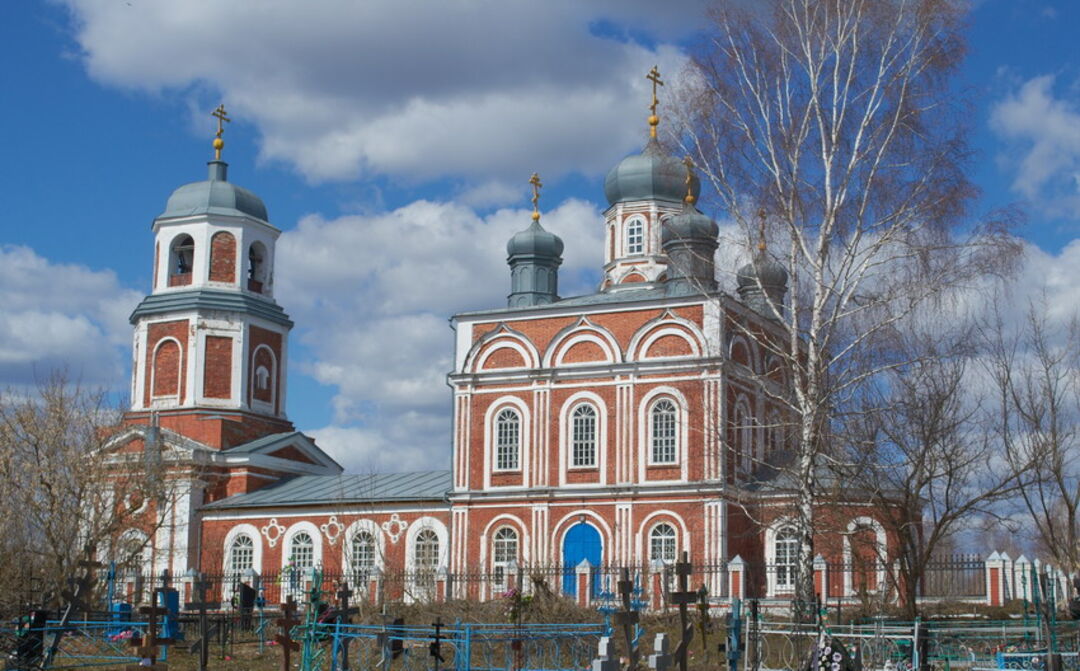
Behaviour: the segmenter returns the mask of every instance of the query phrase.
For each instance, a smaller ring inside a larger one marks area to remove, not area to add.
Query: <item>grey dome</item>
[[[761,286],[766,290],[786,289],[788,273],[781,264],[759,252],[751,262],[744,265],[737,272],[737,285],[740,290],[749,289],[757,289],[759,277]]]
[[[169,198],[164,212],[158,216],[159,219],[203,214],[238,215],[246,215],[268,222],[267,208],[260,198],[250,191],[226,181],[226,163],[219,161],[210,161],[209,180],[186,184],[176,189]]]
[[[655,138],[650,138],[642,152],[625,158],[616,165],[607,175],[604,186],[605,195],[610,205],[622,202],[644,200],[662,200],[678,202],[683,201],[687,193],[686,182],[686,167],[680,160],[665,154]],[[696,200],[700,192],[700,183],[696,176],[691,181],[691,191]]]
[[[522,256],[545,257],[551,258],[560,257],[564,248],[564,242],[556,235],[549,232],[540,225],[535,219],[528,228],[515,234],[507,243],[507,252],[509,257]]]
[[[715,241],[718,236],[719,230],[717,223],[700,212],[693,205],[687,204],[682,212],[668,219],[665,223],[662,230],[662,244],[666,245],[672,241],[681,240],[710,239]]]

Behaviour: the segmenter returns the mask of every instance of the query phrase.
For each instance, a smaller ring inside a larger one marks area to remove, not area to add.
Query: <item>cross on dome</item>
[[[221,151],[225,143],[222,138],[225,122],[231,122],[222,103],[210,114],[217,119],[218,126],[213,145],[215,152],[215,160],[221,160]]]
[[[652,101],[649,107],[651,114],[648,120],[650,127],[650,137],[654,138],[657,136],[656,127],[659,122],[659,117],[656,112],[657,107],[659,103],[657,95],[657,86],[663,86],[664,84],[657,66],[655,64],[645,77],[652,82]]]

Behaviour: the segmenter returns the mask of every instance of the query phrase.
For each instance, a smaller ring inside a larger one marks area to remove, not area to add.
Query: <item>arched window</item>
[[[649,556],[650,562],[661,562],[665,564],[672,564],[676,561],[677,551],[677,539],[675,530],[670,524],[662,523],[653,527],[649,535]]]
[[[171,244],[169,270],[168,286],[179,286],[191,284],[194,255],[194,242],[191,236],[184,234],[176,237]]]
[[[629,221],[626,228],[626,253],[629,255],[642,254],[644,250],[644,223],[642,219],[638,218],[634,218]]]
[[[591,404],[582,404],[573,409],[571,423],[571,435],[572,467],[595,467],[597,453],[597,411]]]
[[[651,464],[674,464],[677,460],[678,433],[677,412],[675,404],[670,399],[662,399],[654,404],[650,412],[651,435],[650,456]]]
[[[254,540],[246,534],[242,534],[235,537],[229,549],[229,572],[234,575],[241,575],[246,571],[253,568],[254,560]]]
[[[439,555],[439,541],[438,536],[434,530],[430,529],[424,529],[419,532],[416,537],[414,547],[415,566],[418,572],[432,572],[437,568]]]
[[[506,566],[517,562],[518,554],[518,534],[513,528],[503,527],[498,530],[493,537],[492,546],[492,559],[494,579],[497,585],[505,585]]]
[[[298,569],[308,569],[314,567],[314,543],[312,537],[306,532],[298,532],[292,539],[290,549],[290,561],[293,566]]]
[[[376,565],[376,542],[374,537],[369,531],[360,531],[353,536],[351,541],[350,568],[355,576],[368,576]]]
[[[262,293],[268,277],[267,268],[267,252],[265,247],[262,243],[257,241],[251,244],[248,251],[247,268],[248,289],[257,292]]]
[[[774,545],[776,585],[777,589],[794,589],[798,557],[799,540],[798,535],[794,527],[787,526],[780,529],[776,534]]]
[[[495,433],[496,437],[495,454],[495,470],[515,470],[519,469],[520,437],[520,419],[516,411],[508,408],[499,412],[496,419]]]

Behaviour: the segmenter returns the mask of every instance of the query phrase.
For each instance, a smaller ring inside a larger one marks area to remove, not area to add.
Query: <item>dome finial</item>
[[[528,182],[532,185],[533,195],[531,200],[534,208],[532,215],[532,220],[538,222],[541,216],[538,208],[538,204],[540,189],[543,186],[538,173],[534,172]]]
[[[224,142],[222,138],[224,128],[223,123],[232,121],[226,115],[226,111],[223,104],[219,104],[219,106],[210,114],[218,120],[218,127],[213,144],[215,151],[215,161],[221,161],[221,151],[224,146]]]
[[[686,195],[684,198],[684,202],[691,206],[695,204],[696,200],[696,196],[694,194],[694,163],[692,158],[688,155],[684,157],[683,162],[686,167],[686,175],[685,182],[687,189]]]
[[[657,126],[660,119],[656,112],[658,104],[657,91],[657,86],[663,86],[664,84],[657,66],[655,65],[645,77],[652,82],[652,102],[650,106],[651,114],[648,119],[648,123],[650,127],[650,138],[657,138]]]

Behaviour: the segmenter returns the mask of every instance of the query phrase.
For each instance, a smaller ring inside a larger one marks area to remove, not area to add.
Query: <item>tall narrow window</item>
[[[677,546],[676,531],[670,524],[662,523],[653,527],[649,535],[649,554],[650,562],[661,562],[665,564],[672,564],[676,561]]]
[[[234,575],[240,575],[247,570],[253,568],[254,556],[254,542],[248,535],[238,535],[233,541],[229,549],[229,572]]]
[[[168,280],[168,286],[181,286],[191,284],[194,255],[194,242],[191,236],[185,234],[177,236],[171,244]]]
[[[583,404],[576,407],[572,413],[571,429],[572,439],[572,467],[596,467],[597,431],[597,414],[595,408],[588,404]]]
[[[306,569],[314,567],[314,543],[312,538],[307,532],[299,532],[292,538],[291,545],[290,560],[293,566],[298,569]]]
[[[362,579],[369,575],[374,568],[376,555],[375,538],[370,532],[360,531],[352,537],[351,545],[350,568],[356,578]]]
[[[748,406],[743,401],[736,405],[734,417],[735,447],[736,470],[740,477],[747,477],[751,475],[756,466],[753,444],[754,444],[753,436],[754,422]]]
[[[251,244],[248,251],[248,260],[247,269],[248,289],[257,292],[262,293],[267,279],[267,274],[266,270],[267,262],[267,252],[265,247],[262,243],[257,241]]]
[[[519,469],[520,420],[517,412],[511,409],[504,409],[497,415],[495,431],[496,436],[495,465],[496,470],[515,470]]]
[[[518,554],[518,534],[513,528],[503,527],[494,534],[492,550],[493,576],[496,585],[501,586],[505,585],[506,567],[517,562]]]
[[[791,527],[783,527],[777,532],[774,544],[776,587],[780,589],[790,589],[794,587],[799,543],[798,536],[795,529]]]
[[[430,529],[424,529],[419,532],[416,537],[414,549],[415,565],[418,572],[428,572],[433,571],[438,567],[439,547],[439,541],[436,532]]]
[[[678,430],[676,405],[670,400],[662,399],[653,405],[651,412],[651,462],[655,464],[671,464],[676,462],[677,458]]]
[[[628,224],[626,230],[626,249],[628,255],[642,254],[644,250],[644,227],[642,219],[632,219]]]

